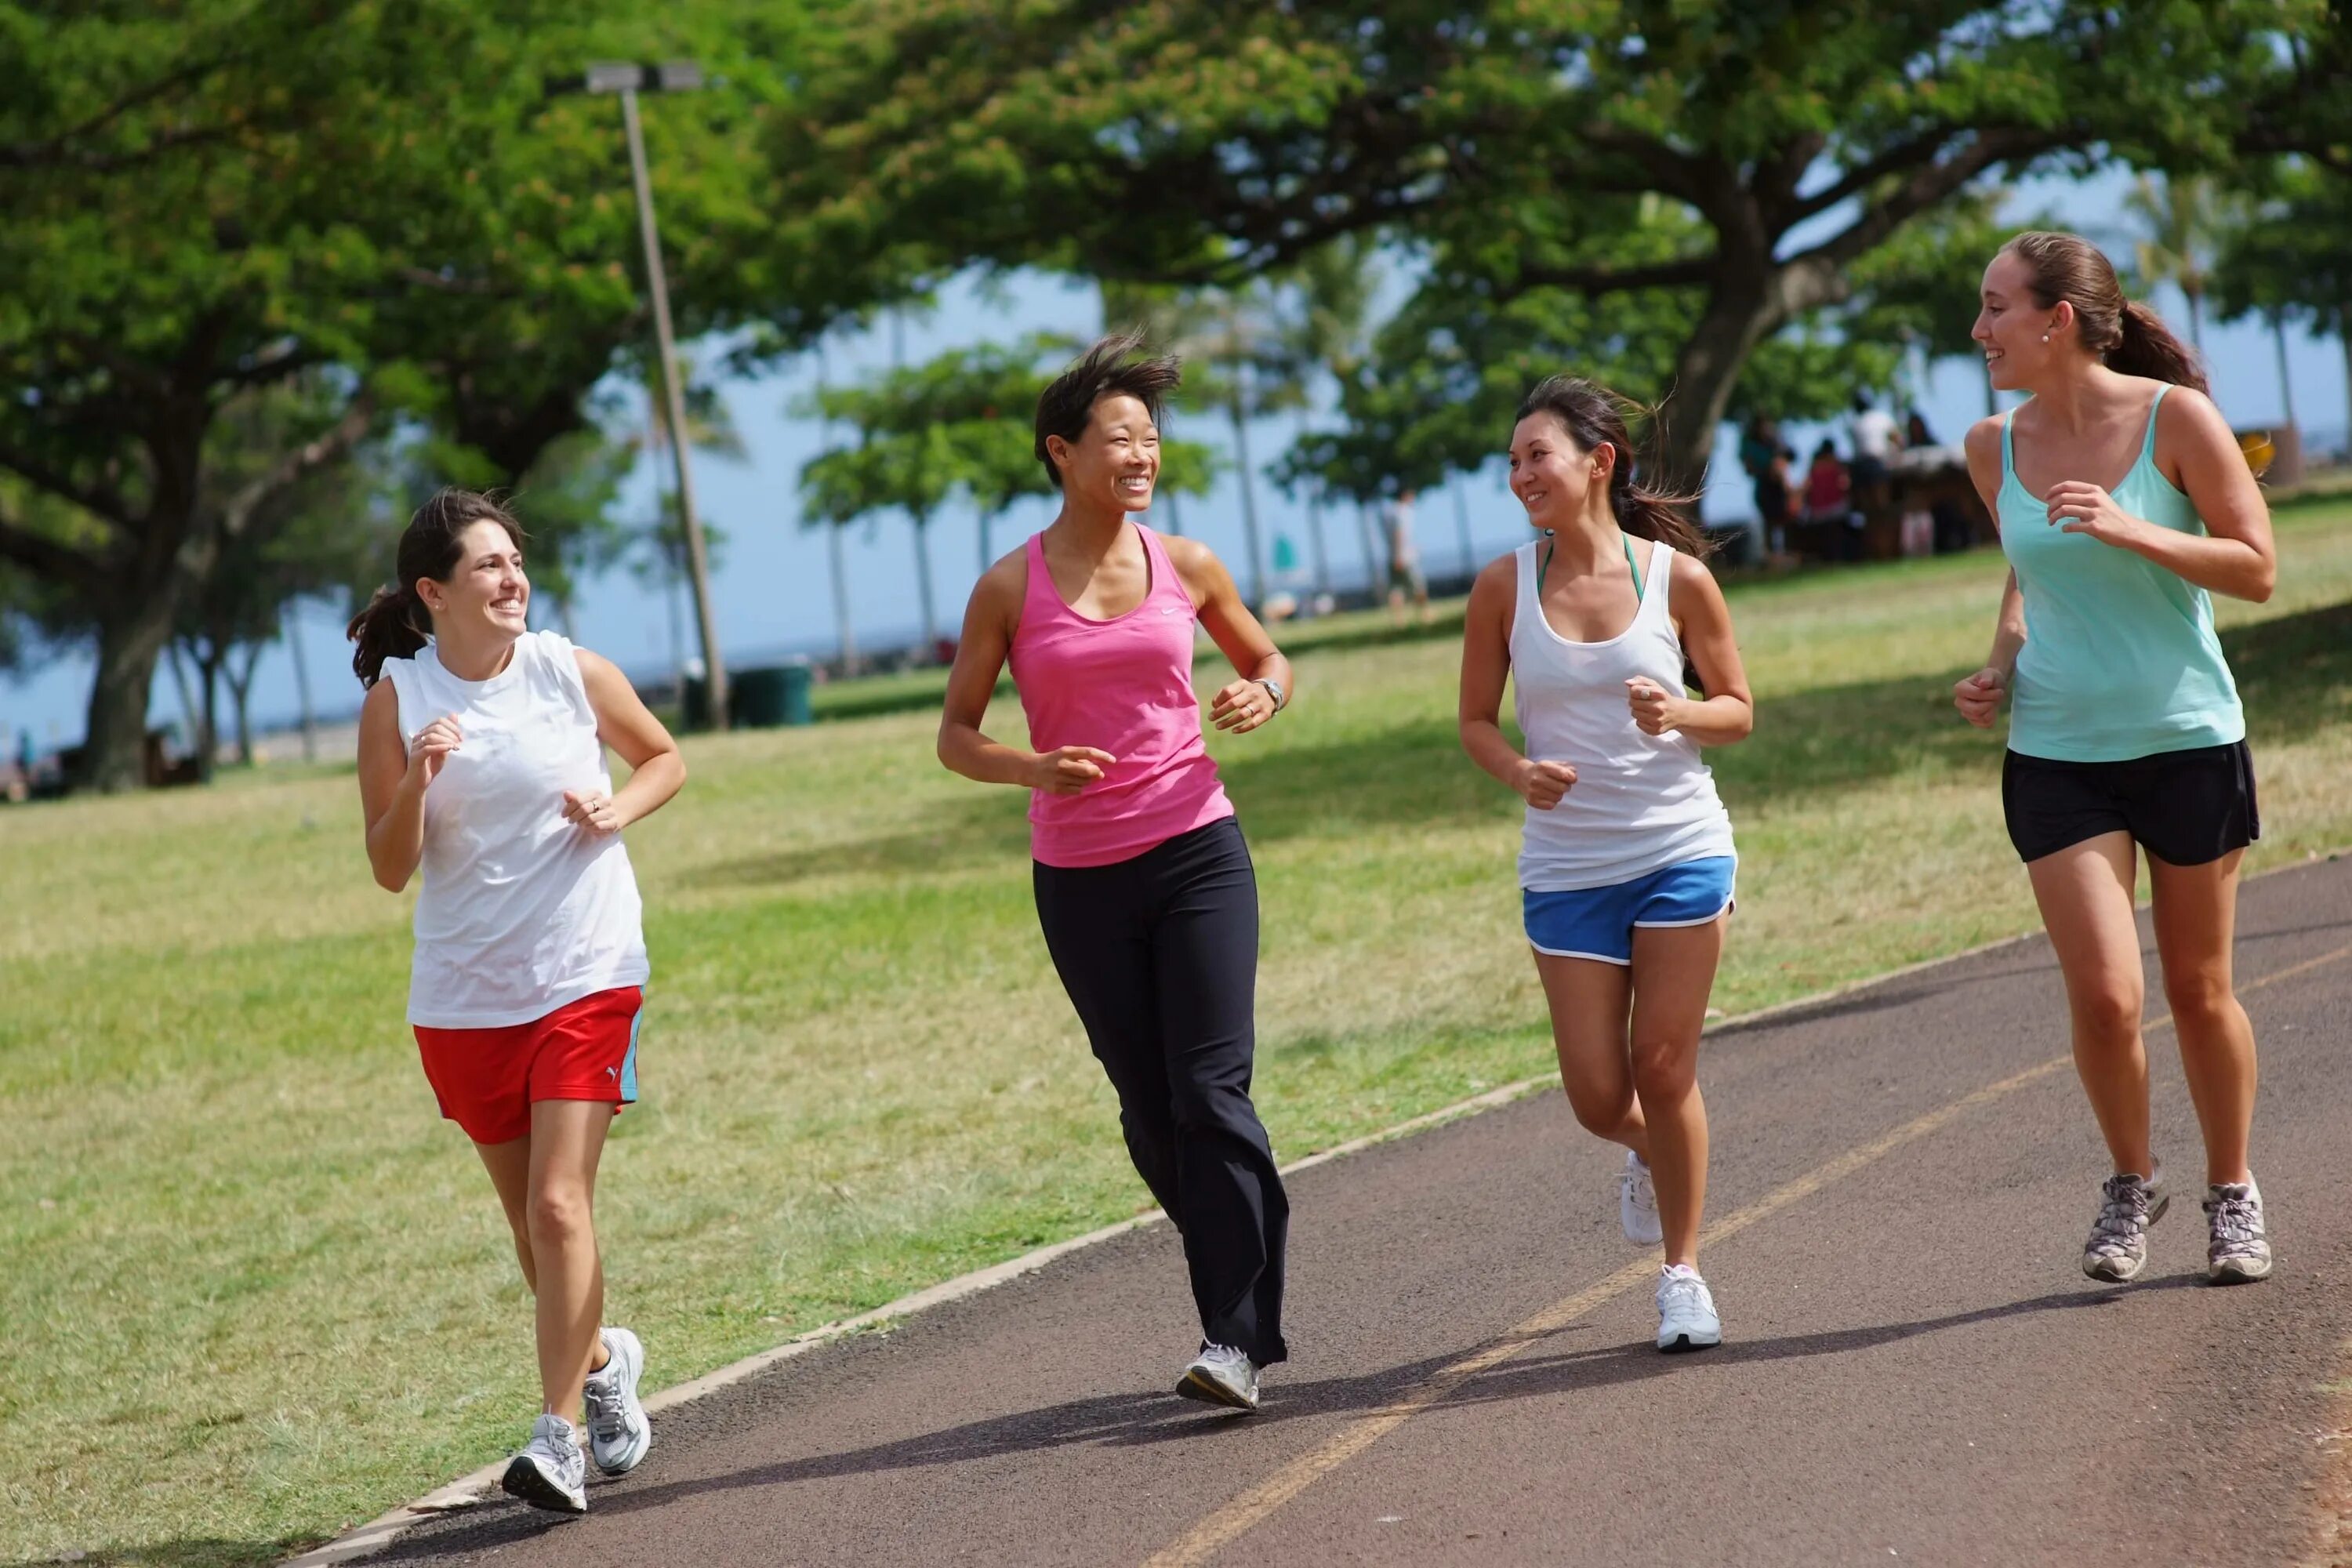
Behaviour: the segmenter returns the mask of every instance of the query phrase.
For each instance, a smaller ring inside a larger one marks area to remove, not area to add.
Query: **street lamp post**
[[[700,68],[692,62],[673,62],[654,66],[605,62],[589,67],[584,88],[591,93],[618,93],[628,148],[655,328],[688,569],[705,666],[710,722],[720,731],[727,727],[729,702],[728,682],[710,595],[707,550],[692,485],[683,394],[677,371],[667,287],[637,104],[638,90],[683,91],[702,85]]]

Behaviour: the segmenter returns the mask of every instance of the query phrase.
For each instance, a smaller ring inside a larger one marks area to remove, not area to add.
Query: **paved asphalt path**
[[[2266,1563],[2331,1561],[2352,1458],[2352,1356],[2341,1289],[2352,1273],[2352,1208],[2343,1201],[2352,1115],[2352,860],[2305,866],[2247,884],[2242,899],[2239,978],[2263,1053],[2255,1151],[2280,1268],[2268,1283],[2224,1290],[2202,1283],[2201,1159],[2168,1027],[2150,1034],[2159,1142],[2179,1193],[2136,1286],[2096,1286],[2077,1267],[2105,1163],[2065,1053],[2060,976],[2040,940],[1965,958],[1709,1039],[1701,1066],[1716,1137],[1706,1269],[1727,1324],[1721,1349],[1668,1358],[1652,1349],[1654,1270],[1616,1230],[1612,1152],[1580,1133],[1557,1091],[1300,1173],[1293,1184],[1292,1363],[1268,1373],[1263,1415],[1227,1416],[1170,1394],[1194,1337],[1176,1238],[1164,1224],[1129,1234],[1003,1288],[802,1358],[666,1416],[640,1472],[592,1489],[589,1516],[562,1522],[499,1500],[405,1534],[378,1562],[632,1567],[675,1563]]]

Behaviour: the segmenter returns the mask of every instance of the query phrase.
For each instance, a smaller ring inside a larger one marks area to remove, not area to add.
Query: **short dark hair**
[[[1073,442],[1083,435],[1097,403],[1106,396],[1129,395],[1142,402],[1155,425],[1160,421],[1165,399],[1181,383],[1181,359],[1172,354],[1151,354],[1146,335],[1139,328],[1099,339],[1046,387],[1039,398],[1035,418],[1034,453],[1055,489],[1062,488],[1062,476],[1047,447],[1049,436]]]

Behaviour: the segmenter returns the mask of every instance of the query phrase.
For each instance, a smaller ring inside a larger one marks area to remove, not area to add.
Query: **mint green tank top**
[[[1997,510],[2001,546],[2021,589],[2027,633],[2012,684],[2009,749],[2022,755],[2066,762],[2112,762],[2243,740],[2243,710],[2215,632],[2208,593],[2138,554],[2049,521],[2046,502],[2032,496],[2016,478],[2011,431],[2013,412],[2002,426],[2002,479]],[[2150,403],[2147,433],[2137,460],[2110,493],[2123,511],[2158,526],[2200,536],[2206,531],[2189,499],[2163,477],[2153,459],[2158,413],[2166,387]]]

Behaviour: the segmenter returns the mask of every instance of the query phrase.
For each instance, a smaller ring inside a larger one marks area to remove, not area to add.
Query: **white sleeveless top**
[[[1542,541],[1516,551],[1517,602],[1509,646],[1517,718],[1531,760],[1562,762],[1576,768],[1577,781],[1550,812],[1527,808],[1518,870],[1521,888],[1534,891],[1568,891],[1615,885],[1687,860],[1736,854],[1729,821],[1696,742],[1676,731],[1654,738],[1642,732],[1631,716],[1625,680],[1644,676],[1672,693],[1683,692],[1685,657],[1669,612],[1669,582],[1676,553],[1663,542],[1653,544],[1638,613],[1625,632],[1601,642],[1575,642],[1562,637],[1546,621],[1538,599],[1538,568]]]
[[[506,670],[485,681],[463,681],[442,668],[435,646],[382,666],[398,698],[398,726],[404,745],[436,719],[455,714],[463,738],[425,792],[421,894],[415,911],[415,948],[408,1021],[431,1027],[493,1027],[531,1022],[596,992],[641,984],[649,977],[637,885],[619,835],[596,837],[562,816],[565,790],[611,791],[611,780],[572,644],[555,632],[541,631],[520,637]]]

